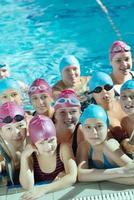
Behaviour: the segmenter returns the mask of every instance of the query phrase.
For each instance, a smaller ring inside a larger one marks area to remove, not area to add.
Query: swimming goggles
[[[14,118],[10,116],[5,117],[7,118],[2,119],[2,122],[7,124],[13,122],[14,119],[16,122],[20,122],[20,121],[24,120],[24,116],[20,115],[16,115]]]
[[[131,51],[131,47],[127,45],[125,47],[117,46],[113,47],[113,48],[110,53],[116,53],[124,51],[126,52]]]
[[[0,68],[6,67],[6,64],[0,64]]]
[[[76,98],[71,97],[73,98],[62,98],[64,97],[61,98],[56,101],[55,106],[59,104],[69,103],[70,104],[76,106],[80,106],[80,103],[78,99]]]
[[[86,91],[87,96],[88,95],[94,93],[100,93],[103,89],[103,87],[106,91],[110,91],[113,87],[113,85],[105,84],[107,85],[102,86],[104,87],[99,86],[94,89],[93,91],[89,92]]]
[[[41,86],[32,86],[29,91],[30,92],[34,92],[38,89],[39,90],[47,90],[48,88],[48,87],[44,85],[39,85]]]

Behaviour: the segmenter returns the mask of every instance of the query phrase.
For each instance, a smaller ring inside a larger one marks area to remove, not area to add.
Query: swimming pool
[[[12,73],[17,79],[24,80],[29,84],[37,77],[44,77],[52,86],[60,77],[58,68],[58,64],[61,57],[66,54],[74,54],[80,61],[82,68],[82,75],[90,74],[95,70],[101,70],[109,72],[111,69],[108,58],[108,50],[112,42],[118,38],[107,18],[105,13],[97,3],[96,0],[84,0],[82,1],[68,0],[6,0],[1,0],[0,7],[0,14],[1,18],[0,23],[0,58],[10,64]],[[134,0],[124,0],[120,1],[114,0],[110,1],[102,0],[108,10],[108,12],[116,26],[117,30],[120,32],[123,39],[125,41],[133,47],[134,45],[134,25],[133,21],[134,15]]]

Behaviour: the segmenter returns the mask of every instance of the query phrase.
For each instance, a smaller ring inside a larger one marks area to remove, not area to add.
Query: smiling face
[[[23,104],[22,103],[21,96],[19,92],[14,89],[10,89],[8,90],[7,90],[0,94],[0,101],[2,104],[8,102],[14,102],[19,105]]]
[[[117,77],[121,77],[121,78],[128,75],[132,68],[132,58],[130,50],[129,52],[122,52],[116,53],[112,59],[111,63],[113,70],[113,74]]]
[[[122,90],[120,97],[120,101],[122,109],[128,114],[130,114],[134,113],[134,90],[133,89],[129,90],[131,89],[127,89],[123,91]]]
[[[73,66],[69,67],[71,66],[64,68],[62,72],[62,78],[64,83],[69,87],[70,87],[76,84],[78,80],[80,77],[80,69],[77,67]]]
[[[75,128],[78,123],[80,116],[80,108],[78,107],[69,107],[65,108],[60,108],[56,110],[55,115],[56,126],[60,128],[59,129],[66,131],[68,131],[72,133],[74,132]]]
[[[51,107],[52,101],[52,99],[48,94],[44,93],[38,93],[40,94],[35,94],[31,96],[31,102],[34,108],[38,114],[46,114],[46,116],[49,110],[50,110],[52,106]]]
[[[21,145],[24,141],[26,137],[26,122],[27,121],[23,120],[19,122],[4,124],[6,125],[2,126],[1,130],[1,134],[2,138],[6,140],[8,143],[19,144],[21,143]]]
[[[85,137],[86,140],[93,145],[97,145],[100,144],[106,139],[107,135],[107,125],[102,121],[97,119],[91,118],[90,118],[86,120],[84,126],[83,124],[83,129]]]
[[[57,147],[57,140],[55,136],[51,137],[45,140],[43,139],[35,143],[35,145],[38,150],[39,154],[43,154],[46,153],[46,154],[50,153],[54,153]]]

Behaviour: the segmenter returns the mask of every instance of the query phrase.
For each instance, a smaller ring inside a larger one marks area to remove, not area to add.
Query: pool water
[[[29,84],[36,78],[42,77],[52,85],[60,79],[58,65],[62,56],[68,54],[73,54],[80,60],[82,75],[92,74],[93,71],[100,70],[110,72],[111,68],[109,62],[108,51],[112,42],[115,40],[119,39],[117,34],[109,22],[106,14],[95,0],[85,0],[79,1],[73,0],[0,0],[0,42],[0,60],[8,63],[11,67],[11,74],[18,79],[22,80]],[[120,1],[114,0],[110,1],[106,0],[102,0],[108,11],[108,13],[113,21],[116,29],[120,32],[122,39],[132,46],[132,49],[134,46],[134,25],[133,21],[134,15],[134,0],[124,0]]]

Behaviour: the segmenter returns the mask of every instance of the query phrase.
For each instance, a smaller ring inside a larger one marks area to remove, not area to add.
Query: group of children
[[[105,180],[130,185],[134,184],[134,164],[132,155],[134,152],[133,133],[134,111],[134,83],[132,70],[132,61],[131,48],[125,43],[121,41],[115,41],[110,50],[110,61],[113,69],[110,75],[103,72],[94,72],[91,77],[80,77],[80,65],[77,59],[73,55],[69,55],[62,58],[59,66],[62,79],[51,88],[45,80],[40,78],[35,80],[28,89],[28,95],[34,110],[32,114],[25,111],[22,106],[21,90],[17,80],[7,76],[3,73],[8,71],[5,65],[0,65],[0,146],[1,153],[0,157],[1,161],[0,164],[1,176],[7,176],[7,184],[21,184],[23,188],[29,190],[22,195],[21,199],[36,199],[46,194],[69,186],[73,184],[77,181],[101,181]],[[38,187],[33,186],[37,183],[44,184]]]

